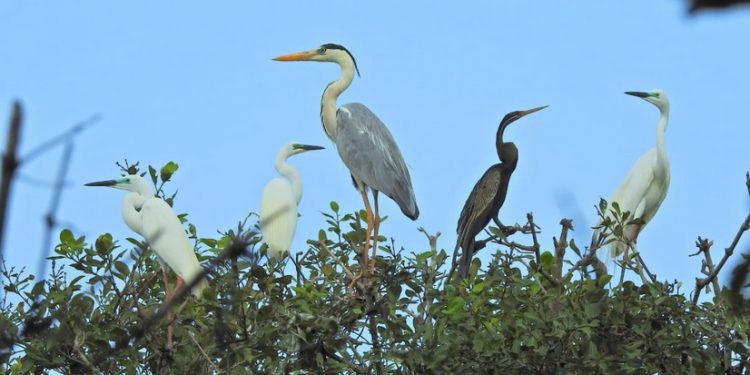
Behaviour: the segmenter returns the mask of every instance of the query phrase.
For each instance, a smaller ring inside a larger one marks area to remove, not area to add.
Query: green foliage
[[[280,263],[265,258],[257,229],[244,223],[214,238],[200,238],[194,224],[186,225],[204,266],[211,267],[210,282],[202,298],[173,306],[174,349],[167,348],[168,319],[162,319],[140,337],[139,331],[163,302],[164,292],[159,265],[143,243],[130,237],[123,242],[106,233],[91,240],[67,230],[61,231],[54,255],[49,258],[53,270],[46,280],[36,282],[24,272],[10,268],[3,272],[5,299],[0,317],[0,344],[8,350],[2,358],[11,374],[55,372],[68,374],[89,373],[261,374],[424,373],[583,374],[720,373],[747,372],[748,336],[747,302],[738,314],[722,295],[694,307],[674,283],[659,282],[611,284],[609,274],[598,279],[573,260],[556,259],[568,245],[563,234],[555,242],[555,252],[531,253],[519,250],[503,236],[482,251],[494,251],[491,262],[483,266],[476,258],[466,280],[446,282],[448,253],[433,246],[405,251],[381,233],[375,274],[350,287],[352,276],[360,272],[358,261],[365,224],[360,213],[342,213],[337,203],[331,201],[329,213],[323,213],[325,226],[303,251]],[[225,249],[238,242],[246,244],[247,252],[241,257],[225,257]],[[516,241],[529,241],[529,236],[515,232]],[[619,224],[628,220],[620,214]],[[567,271],[576,277],[563,277]]]

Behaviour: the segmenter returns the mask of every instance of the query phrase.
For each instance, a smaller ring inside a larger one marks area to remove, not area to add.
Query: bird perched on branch
[[[129,228],[143,237],[146,242],[162,262],[178,275],[175,290],[187,283],[191,282],[193,278],[200,274],[201,269],[198,260],[179,219],[170,206],[163,200],[155,196],[153,188],[145,179],[138,175],[129,175],[116,179],[87,183],[86,186],[103,186],[128,191],[122,203],[122,213],[124,221]],[[202,280],[191,292],[195,297],[199,297],[207,284],[206,280]],[[173,293],[169,289],[165,272],[164,279],[167,301]]]
[[[367,215],[367,226],[362,254],[363,272],[368,269],[368,250],[372,238],[372,262],[369,267],[374,270],[380,219],[377,193],[381,192],[395,201],[406,216],[413,220],[418,219],[419,213],[409,172],[395,140],[388,129],[380,119],[364,105],[359,103],[348,103],[336,109],[336,101],[340,94],[351,84],[355,72],[359,73],[354,56],[344,47],[337,44],[325,44],[312,50],[278,56],[272,60],[279,61],[305,61],[332,62],[338,64],[341,70],[340,78],[328,84],[324,90],[321,102],[321,119],[325,133],[336,144],[339,155],[350,172],[355,185],[362,197]],[[367,193],[368,188],[373,192],[374,211],[371,206]]]
[[[493,219],[500,229],[506,228],[500,221],[498,216],[507,194],[509,182],[518,162],[518,150],[514,143],[503,141],[503,135],[508,125],[525,116],[543,109],[548,106],[542,106],[525,111],[516,111],[506,114],[499,124],[496,136],[496,148],[500,162],[489,167],[475,185],[466,201],[459,218],[457,226],[457,242],[454,250],[452,274],[457,265],[459,280],[467,276],[474,252],[475,238],[486,226]],[[461,251],[460,260],[456,263],[460,247]]]
[[[292,142],[280,148],[275,161],[275,169],[284,177],[277,177],[268,182],[263,191],[260,207],[260,226],[263,237],[268,246],[268,255],[280,260],[289,249],[296,229],[297,219],[297,208],[302,196],[302,182],[299,174],[296,169],[287,163],[288,157],[312,150],[320,150],[325,148],[318,146],[314,146]]]
[[[667,195],[670,182],[670,168],[665,146],[665,132],[667,127],[669,115],[669,101],[664,91],[657,89],[647,92],[626,92],[626,94],[641,98],[657,107],[660,113],[656,131],[656,147],[649,150],[640,157],[610,199],[610,204],[616,202],[619,206],[621,212],[629,211],[632,219],[640,219],[641,224],[635,223],[627,225],[622,233],[626,241],[616,240],[609,244],[610,254],[613,258],[623,253],[623,258],[627,260],[628,243],[635,242],[639,234],[654,216]],[[595,231],[592,243],[598,239],[601,228]],[[611,212],[605,214],[611,217]]]

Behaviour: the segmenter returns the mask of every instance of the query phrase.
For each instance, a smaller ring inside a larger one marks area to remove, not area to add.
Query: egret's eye
[[[658,98],[661,97],[659,96],[661,95],[657,92],[658,93],[654,93],[651,95],[655,97]]]

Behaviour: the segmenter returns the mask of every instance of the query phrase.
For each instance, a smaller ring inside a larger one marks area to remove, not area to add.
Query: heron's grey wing
[[[414,220],[418,217],[419,212],[415,198],[410,176],[400,151],[392,135],[380,119],[364,105],[357,103],[349,103],[339,108],[337,112],[337,127],[335,140],[339,155],[354,177],[360,180],[372,188],[381,192],[393,199],[399,206],[404,214]]]
[[[458,221],[457,227],[458,241],[459,246],[463,246],[469,240],[474,238],[489,222],[497,213],[494,206],[496,206],[495,202],[502,180],[502,171],[499,165],[492,165],[476,183],[465,203]]]

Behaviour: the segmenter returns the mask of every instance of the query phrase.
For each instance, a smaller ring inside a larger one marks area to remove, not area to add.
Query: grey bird
[[[367,227],[363,252],[363,269],[374,269],[380,220],[377,194],[381,192],[395,201],[406,216],[413,220],[418,219],[419,213],[409,172],[397,144],[390,132],[381,120],[362,103],[348,103],[336,109],[336,99],[351,84],[355,72],[360,75],[354,57],[345,47],[337,44],[324,44],[316,49],[274,57],[274,61],[312,61],[337,63],[341,69],[341,78],[328,84],[322,95],[320,116],[326,135],[336,144],[339,155],[350,172],[355,185],[362,197],[367,215]],[[374,211],[371,207],[367,193],[368,186],[373,192]],[[372,237],[372,263],[368,266],[368,256]]]

